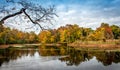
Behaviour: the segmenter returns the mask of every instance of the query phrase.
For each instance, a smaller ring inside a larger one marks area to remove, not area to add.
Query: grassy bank
[[[80,48],[84,47],[93,48],[119,48],[120,46],[120,41],[118,40],[107,40],[106,42],[100,41],[77,41],[73,43],[69,43],[68,46],[71,46],[77,48],[75,47]]]

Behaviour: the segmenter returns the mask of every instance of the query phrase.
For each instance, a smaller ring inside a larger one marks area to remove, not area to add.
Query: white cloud
[[[55,25],[56,28],[62,26],[66,25],[67,24],[78,24],[80,26],[85,27],[89,27],[94,29],[98,27],[99,27],[102,22],[109,23],[110,25],[115,24],[117,24],[118,25],[120,21],[120,19],[119,21],[120,17],[119,15],[115,16],[112,16],[117,14],[118,13],[113,13],[115,12],[111,10],[115,8],[114,7],[110,8],[105,8],[102,10],[103,9],[97,10],[95,10],[80,8],[80,6],[76,6],[76,7],[74,6],[69,9],[68,8],[66,12],[66,6],[62,5],[62,6],[59,7],[61,8],[57,8],[61,11],[58,11],[59,19],[58,17],[56,22],[57,22]]]

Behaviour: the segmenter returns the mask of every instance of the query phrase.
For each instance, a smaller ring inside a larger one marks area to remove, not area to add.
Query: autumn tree
[[[79,27],[79,26],[75,24],[73,25],[67,24],[66,26],[58,28],[58,29],[60,36],[60,42],[69,42],[67,43],[73,42],[77,40],[78,40],[82,39],[83,35],[83,31],[82,33],[83,29]]]
[[[3,30],[5,31],[0,32],[0,44],[6,44],[7,41],[8,43],[9,37],[10,28],[7,28],[3,27]]]
[[[33,32],[28,32],[30,33],[26,32],[23,32],[16,29],[11,29],[8,27],[3,27],[4,31],[0,32],[0,44],[17,44],[30,43],[38,43],[38,36]]]
[[[59,38],[60,42],[65,42],[66,40],[66,35],[65,37],[66,32],[65,27],[60,26],[62,27],[58,28],[58,30]]]
[[[94,30],[93,30],[90,28],[81,28],[82,35],[81,38],[82,42],[84,40],[89,40],[89,35],[92,34]]]
[[[107,39],[114,39],[114,36],[112,30],[109,25],[110,24],[105,23],[101,23],[101,26],[94,31],[93,33],[89,35],[89,39],[94,40],[101,40],[105,41]]]
[[[59,39],[60,37],[59,32],[55,29],[49,29],[49,30],[51,33],[51,38],[50,39],[51,43],[55,43],[61,40]]]
[[[92,40],[96,41],[105,39],[105,38],[104,34],[105,30],[104,28],[97,28],[97,30],[96,30],[88,36],[88,40]]]
[[[109,24],[105,23],[102,23],[100,28],[104,28],[105,29],[104,33],[105,39],[113,39],[114,37],[112,30],[112,28],[110,28]]]
[[[43,32],[42,30],[38,36],[39,36],[39,41],[42,43],[50,43],[51,41],[50,42],[51,38],[51,32],[47,30],[43,30]]]
[[[67,33],[68,37],[67,36],[68,40],[67,41],[69,42],[73,42],[77,40],[81,40],[80,39],[82,35],[82,32],[80,27],[78,25],[74,24],[75,25],[66,25],[67,31],[68,29],[68,35]]]

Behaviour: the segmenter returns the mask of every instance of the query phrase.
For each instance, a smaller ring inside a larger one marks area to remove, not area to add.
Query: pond
[[[0,70],[120,70],[120,52],[114,52],[96,51],[80,50],[76,50],[78,49],[62,46],[63,47],[49,46],[40,46],[37,48],[11,48],[0,50]]]

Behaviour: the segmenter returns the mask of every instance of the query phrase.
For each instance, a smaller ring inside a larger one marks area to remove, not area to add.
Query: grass
[[[117,49],[120,48],[120,41],[118,40],[106,40],[106,42],[100,41],[77,41],[73,43],[68,44],[68,46],[71,46],[75,48],[99,48],[102,49],[100,48],[105,49],[111,49],[109,50],[113,49]]]
[[[116,45],[120,44],[119,42],[120,42],[119,40],[107,40],[106,42],[100,41],[75,41],[74,44],[87,44],[85,45],[92,44],[109,44]]]

